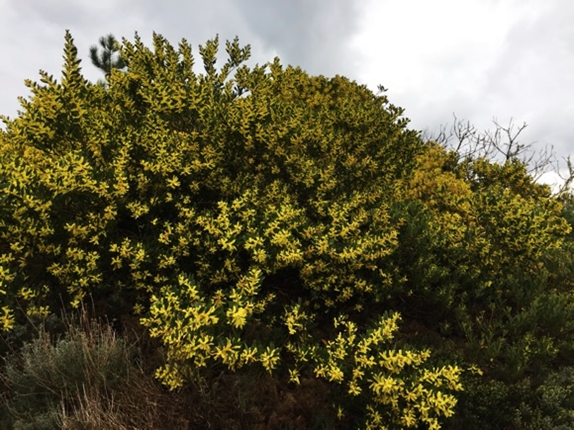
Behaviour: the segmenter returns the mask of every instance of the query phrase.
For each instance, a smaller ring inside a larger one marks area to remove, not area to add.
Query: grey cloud
[[[48,42],[51,47],[59,47],[61,51],[64,29],[71,29],[81,55],[87,58],[87,48],[98,40],[99,36],[112,32],[118,37],[132,39],[136,30],[144,40],[149,42],[153,31],[161,34],[175,45],[184,37],[195,47],[218,34],[221,41],[239,36],[241,44],[252,44],[255,60],[261,62],[272,60],[272,54],[277,53],[285,63],[297,64],[312,73],[339,74],[353,74],[353,54],[346,43],[358,28],[359,13],[358,8],[361,1],[337,0],[320,0],[309,2],[302,0],[285,1],[279,0],[223,0],[208,2],[199,0],[184,2],[177,0],[166,0],[160,3],[153,0],[144,0],[80,2],[75,0],[56,0],[48,2],[41,0],[18,1],[8,0],[7,8],[16,15],[16,20],[38,28],[50,28],[58,31],[59,44],[52,37]],[[35,41],[22,35],[29,45],[33,45]],[[38,40],[35,48],[41,49],[42,41]]]
[[[311,73],[330,75],[340,74],[352,77],[357,74],[355,67],[357,57],[348,44],[351,37],[359,28],[359,7],[362,1],[334,0],[318,0],[314,1],[296,0],[289,1],[279,0],[260,1],[256,0],[246,0],[241,3],[246,6],[239,9],[249,26],[270,51],[275,49],[284,62],[300,66]]]
[[[352,75],[353,54],[346,45],[358,25],[357,2],[342,0],[292,1],[266,0],[221,0],[212,2],[167,0],[160,3],[152,0],[140,0],[80,2],[75,0],[56,0],[48,2],[41,0],[8,0],[3,6],[3,17],[0,16],[0,35],[15,42],[2,44],[0,52],[4,58],[13,58],[21,62],[16,70],[21,77],[19,83],[5,91],[0,111],[12,116],[17,108],[16,96],[26,94],[22,81],[27,78],[36,79],[39,68],[59,76],[61,68],[64,30],[70,28],[83,63],[84,74],[90,79],[100,79],[99,71],[92,67],[88,59],[89,46],[96,43],[100,36],[109,33],[132,40],[136,30],[147,44],[151,41],[152,32],[160,33],[175,45],[184,37],[189,41],[197,53],[197,46],[219,34],[221,43],[238,35],[242,44],[252,44],[253,62],[263,63],[272,60],[275,53],[286,63],[299,65],[312,73]],[[2,66],[0,72],[3,82],[14,82],[14,71]],[[12,32],[21,30],[16,38]]]
[[[374,52],[357,53],[351,43],[367,13],[368,0],[224,0],[210,1],[97,0],[92,2],[72,0],[4,0],[0,21],[0,40],[8,41],[0,45],[0,56],[10,62],[0,65],[1,98],[0,112],[13,116],[18,108],[16,97],[27,93],[23,83],[25,78],[37,79],[38,68],[59,75],[61,69],[64,29],[70,29],[77,45],[86,77],[95,81],[102,76],[88,61],[88,48],[107,32],[132,40],[136,30],[147,44],[154,30],[175,44],[185,37],[197,52],[197,46],[219,34],[221,42],[239,35],[240,43],[252,45],[253,62],[265,63],[277,54],[284,64],[299,65],[310,73],[330,75],[341,74],[357,80],[368,58],[374,58]],[[405,66],[390,56],[378,82],[364,82],[372,85],[382,83],[390,88],[388,95],[391,102],[406,109],[405,115],[412,119],[411,127],[418,129],[432,128],[452,121],[452,114],[471,121],[480,129],[491,127],[494,115],[504,123],[512,116],[521,124],[524,120],[530,124],[524,137],[527,142],[553,143],[560,154],[572,153],[574,147],[573,106],[567,94],[572,94],[574,85],[574,8],[570,0],[497,0],[493,2],[513,1],[520,8],[534,11],[520,19],[509,32],[499,56],[492,64],[480,63],[481,70],[472,69],[475,60],[472,47],[458,45],[438,51],[436,58],[423,59],[419,66],[421,70],[410,75],[418,82],[410,82],[400,73],[395,73],[397,83],[384,81],[385,72]],[[401,37],[413,36],[424,54],[425,36],[410,29],[397,39],[389,37],[379,42],[369,41],[369,49],[385,52],[385,43],[400,43]],[[406,16],[385,17],[402,21],[407,29],[409,21]],[[478,45],[485,42],[478,36],[464,39]]]
[[[574,92],[574,47],[574,8],[571,3],[561,0],[548,0],[540,12],[517,22],[508,34],[505,46],[494,66],[489,70],[485,91],[508,99],[521,109],[525,119],[529,124],[529,136],[540,145],[549,144],[554,145],[556,152],[563,155],[574,154],[574,128],[571,123],[574,113],[574,104],[563,96]]]

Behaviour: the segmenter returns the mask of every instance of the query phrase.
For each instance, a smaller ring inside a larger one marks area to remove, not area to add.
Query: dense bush
[[[452,157],[441,148],[435,148],[426,152],[407,187],[407,201],[411,202],[401,213],[406,221],[395,254],[398,259],[397,265],[404,276],[410,297],[404,310],[430,325],[441,326],[444,334],[465,337],[467,359],[494,369],[499,377],[518,377],[534,366],[550,362],[560,349],[558,344],[571,344],[574,318],[571,296],[571,279],[566,272],[549,282],[555,264],[562,264],[572,257],[561,253],[569,245],[566,236],[571,228],[562,216],[562,204],[550,195],[548,187],[533,183],[522,163],[515,161],[502,165],[492,164],[483,159],[451,165]]]
[[[547,375],[536,375],[522,379],[514,383],[505,383],[496,379],[485,380],[474,377],[464,381],[466,390],[459,398],[460,402],[457,408],[457,414],[447,427],[455,429],[462,428],[473,430],[510,428],[515,429],[571,429],[574,424],[574,383],[572,367],[564,367],[559,370],[551,372]]]
[[[28,81],[33,97],[22,101],[23,110],[0,135],[0,288],[3,293],[0,323],[7,331],[30,316],[46,316],[64,306],[77,307],[89,297],[108,314],[141,316],[141,323],[166,349],[165,359],[155,375],[172,390],[212,380],[216,375],[262,373],[292,387],[314,379],[331,388],[319,391],[334,404],[341,423],[380,429],[387,425],[435,428],[454,413],[462,379],[495,381],[493,386],[518,383],[535,371],[545,375],[557,364],[572,364],[564,353],[572,346],[573,321],[569,226],[560,200],[530,178],[523,164],[513,159],[501,165],[485,159],[463,159],[432,142],[424,142],[386,97],[341,77],[310,76],[299,68],[283,67],[278,60],[263,66],[246,67],[250,47],[240,47],[237,40],[226,43],[228,61],[216,70],[217,38],[199,49],[205,74],[195,74],[190,46],[183,40],[177,50],[157,34],[151,51],[138,39],[124,42],[120,52],[128,70],[113,70],[105,83],[91,84],[82,77],[72,37],[66,34],[64,74],[59,82],[42,71],[40,84]],[[491,405],[497,389],[484,394]],[[472,390],[484,391],[479,383]]]

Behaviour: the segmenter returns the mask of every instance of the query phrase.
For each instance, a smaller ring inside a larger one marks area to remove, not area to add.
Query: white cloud
[[[574,3],[561,0],[538,1],[498,0],[436,0],[432,2],[417,0],[371,0],[365,9],[362,29],[354,38],[354,45],[366,58],[357,78],[374,89],[378,83],[389,88],[388,95],[392,102],[406,108],[405,115],[412,120],[412,126],[419,129],[432,129],[451,121],[453,113],[459,118],[468,120],[482,130],[493,128],[492,119],[496,118],[504,124],[512,117],[517,124],[530,124],[521,136],[523,143],[531,143],[538,148],[547,144],[553,145],[558,155],[574,154],[574,104],[571,96],[574,92],[574,18]]]

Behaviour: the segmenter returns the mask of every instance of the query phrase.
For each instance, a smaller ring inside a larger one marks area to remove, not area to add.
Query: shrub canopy
[[[305,377],[325,378],[362,407],[365,422],[374,428],[393,422],[409,428],[420,422],[437,427],[439,417],[453,414],[462,368],[475,363],[486,369],[495,363],[518,374],[537,360],[548,361],[558,354],[566,332],[571,336],[572,306],[564,291],[572,286],[563,275],[549,287],[549,264],[556,260],[570,227],[562,215],[562,205],[528,176],[524,165],[512,160],[502,165],[479,159],[460,160],[436,144],[424,142],[387,98],[343,77],[310,76],[299,68],[283,67],[278,59],[262,66],[246,67],[250,51],[235,40],[226,44],[227,62],[216,69],[217,37],[198,49],[206,73],[196,74],[190,45],[184,39],[177,49],[156,33],[151,50],[136,37],[134,44],[124,40],[120,53],[128,70],[112,70],[106,83],[92,84],[82,77],[72,37],[67,32],[61,81],[41,72],[40,83],[26,81],[33,97],[21,100],[23,110],[0,135],[0,172],[2,208],[0,223],[0,283],[3,305],[2,327],[10,329],[23,309],[28,315],[46,315],[64,303],[75,307],[88,298],[120,301],[142,317],[141,322],[166,345],[167,360],[156,376],[173,389],[214,366],[236,371],[253,363],[298,383]],[[461,340],[464,345],[449,363],[431,364],[427,347],[414,348],[397,338],[398,310],[409,323],[421,323],[442,336]]]

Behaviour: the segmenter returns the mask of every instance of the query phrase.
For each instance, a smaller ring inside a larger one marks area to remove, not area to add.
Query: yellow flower
[[[215,358],[221,358],[222,362],[227,364],[232,368],[235,364],[237,358],[239,346],[233,344],[230,339],[226,339],[227,341],[226,345],[222,347],[216,347]]]
[[[251,363],[256,361],[256,357],[255,356],[257,352],[257,348],[255,347],[251,347],[253,348],[245,348],[242,352],[240,356],[241,361],[246,364]]]
[[[28,287],[22,287],[19,292],[18,295],[19,296],[25,300],[28,300],[32,298],[36,295],[32,289]]]
[[[354,396],[356,396],[360,395],[361,391],[362,391],[358,384],[357,385],[356,381],[351,381],[349,385],[349,388],[348,393]]]
[[[338,382],[342,381],[344,377],[344,374],[340,368],[333,363],[332,362],[329,366],[328,373],[328,377],[329,381],[333,381]]]
[[[112,258],[112,266],[116,269],[118,269],[122,267],[122,260],[120,256],[117,256]]]
[[[232,325],[237,328],[242,328],[246,323],[246,319],[248,315],[247,310],[243,307],[238,307],[234,305],[232,309],[228,310],[226,314]]]
[[[14,325],[15,321],[15,316],[14,318],[13,311],[7,306],[3,306],[2,309],[3,315],[0,316],[0,326],[3,331],[7,331],[12,329]]]
[[[276,366],[280,358],[278,355],[278,349],[272,349],[269,347],[267,347],[265,352],[261,354],[259,359],[262,364],[266,370],[270,373]]]
[[[395,385],[395,380],[390,377],[386,377],[380,373],[373,375],[373,379],[370,388],[378,395],[385,394],[389,394],[392,392]]]
[[[167,183],[168,187],[173,188],[173,189],[178,188],[181,184],[177,176],[173,176],[172,178],[167,180]]]
[[[289,377],[289,382],[293,382],[297,384],[300,384],[299,374],[298,370],[294,369],[289,369],[290,379]]]

